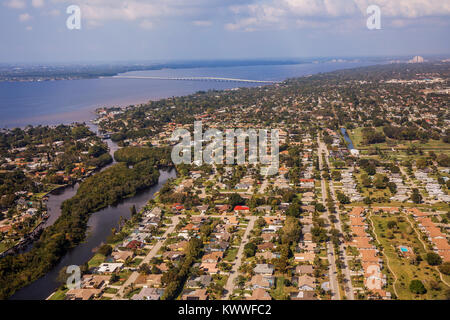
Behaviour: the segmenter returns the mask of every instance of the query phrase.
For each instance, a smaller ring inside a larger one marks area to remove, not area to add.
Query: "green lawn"
[[[98,253],[94,255],[92,259],[88,261],[89,268],[96,267],[97,267],[104,262],[105,258],[105,256],[101,254]]]
[[[49,300],[65,300],[65,295],[68,290],[69,289],[65,289],[63,290],[59,290],[54,293],[50,298]]]
[[[390,266],[392,271],[396,275],[398,279],[395,286],[400,299],[405,300],[432,299],[444,299],[447,287],[439,279],[439,274],[423,260],[416,265],[412,264],[410,259],[400,256],[395,249],[398,245],[405,245],[416,249],[418,253],[421,257],[425,258],[426,252],[418,238],[416,233],[412,231],[411,227],[404,216],[404,222],[400,222],[397,217],[384,217],[371,215],[371,219],[374,223],[375,231],[382,246],[384,255],[388,257]],[[421,280],[427,289],[427,293],[423,295],[416,295],[410,292],[409,285],[412,280]],[[386,224],[390,221],[394,221],[398,224],[398,229],[389,229]],[[434,290],[431,286],[438,281],[441,290]],[[389,288],[389,291],[395,292]]]
[[[228,249],[224,258],[225,261],[232,262],[235,260],[238,250],[238,248],[237,247],[233,247],[229,249]]]

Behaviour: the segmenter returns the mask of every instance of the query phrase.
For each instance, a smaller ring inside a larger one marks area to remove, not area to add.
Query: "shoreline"
[[[56,126],[60,124],[80,123],[95,120],[95,110],[100,108],[125,107],[135,106],[172,97],[181,97],[190,95],[200,91],[209,90],[227,91],[236,88],[248,88],[261,86],[261,84],[249,84],[235,83],[231,86],[225,82],[212,82],[204,88],[205,81],[188,81],[132,79],[122,80],[131,82],[138,81],[138,90],[127,84],[124,93],[119,96],[110,95],[103,92],[99,95],[103,98],[101,102],[95,101],[95,95],[87,99],[93,101],[80,101],[76,100],[69,106],[63,106],[63,108],[69,108],[73,110],[60,110],[58,105],[49,114],[45,114],[46,110],[42,109],[44,113],[27,117],[6,119],[0,126],[7,129],[24,128],[29,125],[36,126]],[[293,78],[304,78],[312,75],[369,66],[377,65],[381,62],[359,62],[349,61],[344,63],[334,63],[330,62],[314,64],[315,63],[293,65],[301,68],[287,71],[282,69],[276,69],[270,79],[283,82]],[[244,78],[249,77],[259,80],[267,80],[259,74],[247,74],[251,68],[278,67],[287,67],[292,65],[253,65],[246,68],[243,73],[241,69],[231,75],[235,78]],[[102,81],[121,80],[108,77],[102,78],[72,80],[76,82],[91,81]],[[155,70],[140,71],[121,73],[121,75],[150,72]],[[205,67],[206,72],[201,73],[207,76],[213,76],[206,71],[219,68]],[[189,77],[201,75],[187,72],[183,75]],[[61,88],[57,86],[46,89],[63,90],[67,87]],[[48,99],[47,95],[32,98],[41,99]],[[231,73],[227,70],[235,67],[224,67],[225,73]],[[174,83],[181,82],[184,84],[169,85],[165,82]],[[190,70],[188,69],[169,69],[175,72],[179,70]],[[58,83],[58,81],[39,82],[42,83]],[[25,85],[31,82],[19,82]],[[68,82],[71,80],[63,80],[59,82]],[[85,85],[81,90],[90,87]],[[196,68],[189,68],[197,72]],[[269,74],[274,70],[269,69]],[[110,90],[115,90],[113,85]],[[77,104],[81,107],[76,108]],[[8,82],[12,84],[17,82]]]

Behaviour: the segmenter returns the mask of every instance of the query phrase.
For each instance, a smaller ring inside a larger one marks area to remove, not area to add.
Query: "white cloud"
[[[36,8],[39,8],[44,6],[45,4],[44,0],[32,0],[32,6]]]
[[[17,9],[24,9],[26,6],[26,4],[24,0],[12,0],[4,2],[4,5],[10,8]]]
[[[21,22],[25,22],[31,19],[32,18],[31,15],[30,15],[27,13],[22,13],[24,14],[20,14],[19,17],[19,21]]]
[[[241,30],[252,31],[262,29],[280,29],[300,27],[305,28],[323,28],[327,25],[331,28],[335,26],[339,20],[345,21],[352,20],[355,25],[365,28],[365,23],[361,23],[367,17],[366,10],[369,5],[375,4],[381,7],[382,19],[400,20],[405,19],[419,19],[429,17],[450,17],[450,0],[257,0],[148,0],[51,0],[55,3],[70,5],[74,2],[81,7],[82,19],[92,26],[105,24],[110,21],[134,21],[139,24],[146,20],[151,21],[152,27],[171,18],[201,27],[206,27],[212,25],[211,21],[223,21],[227,30]],[[14,3],[23,2],[23,0],[9,0]],[[33,0],[34,5],[45,0]],[[398,21],[396,25],[402,25]]]
[[[287,25],[291,26],[315,28],[316,27],[322,28],[327,25],[331,27],[336,24],[336,20],[347,20],[351,17],[356,24],[366,17],[366,10],[368,6],[374,4],[380,6],[382,17],[395,20],[396,18],[397,22],[393,24],[397,26],[404,25],[410,25],[411,23],[399,23],[399,19],[418,19],[426,17],[443,16],[450,16],[450,1],[446,0],[334,0],[270,0],[266,3],[239,5],[230,8],[231,12],[235,14],[236,22],[227,24],[226,28],[230,30],[239,30],[250,31],[268,28],[286,28]]]
[[[33,30],[32,26],[27,26],[26,29],[28,31],[32,31]]]
[[[208,27],[212,25],[212,21],[206,20],[195,20],[197,21],[193,21],[193,25],[200,27]]]

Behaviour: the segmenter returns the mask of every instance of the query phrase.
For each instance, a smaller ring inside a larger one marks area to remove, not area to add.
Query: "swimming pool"
[[[408,248],[404,247],[400,247],[400,250],[404,253],[408,252]]]

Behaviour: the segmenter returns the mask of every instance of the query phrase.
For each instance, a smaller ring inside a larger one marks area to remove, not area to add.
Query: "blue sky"
[[[373,56],[450,54],[449,32],[450,28],[450,0],[230,0],[10,0],[0,0],[0,39],[2,46],[0,53],[0,62],[68,62],[190,59],[221,59],[336,56]],[[77,4],[81,9],[81,30],[69,30],[66,26],[66,7]],[[381,10],[381,30],[367,30],[367,6],[377,4]]]

